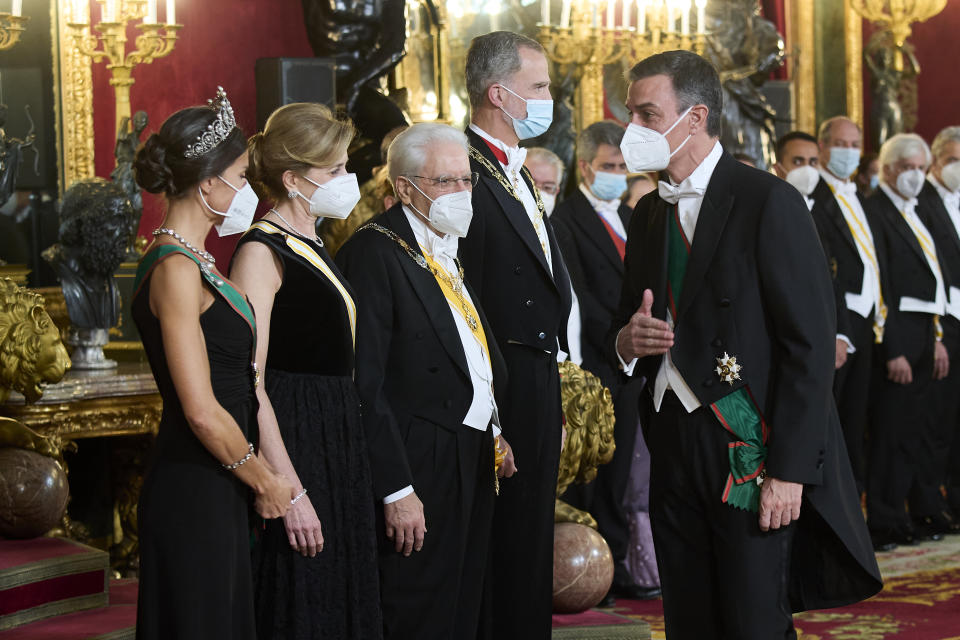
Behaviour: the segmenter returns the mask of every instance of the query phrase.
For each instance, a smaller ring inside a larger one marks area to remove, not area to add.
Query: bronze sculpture
[[[134,248],[143,207],[142,193],[134,178],[133,169],[133,163],[136,151],[140,144],[140,136],[148,123],[148,118],[146,112],[138,110],[131,118],[124,118],[118,131],[115,149],[116,166],[110,174],[111,179],[127,194],[131,204],[131,216],[129,220],[127,258],[131,260],[139,260],[139,254]]]
[[[28,107],[25,108],[27,116],[30,121],[31,127],[24,139],[13,138],[7,135],[4,128],[7,118],[8,106],[0,103],[0,206],[6,203],[15,190],[23,149],[32,147],[36,155],[38,151],[33,146],[36,139],[35,127]]]

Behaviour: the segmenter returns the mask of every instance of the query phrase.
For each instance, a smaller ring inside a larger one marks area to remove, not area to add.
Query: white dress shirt
[[[508,178],[512,182],[537,235],[552,273],[553,269],[552,259],[549,241],[544,225],[542,217],[533,194],[521,176],[521,169],[526,156],[526,149],[516,146],[511,148],[472,123],[469,126],[471,130],[504,152],[507,158],[507,163],[500,163]]]
[[[683,193],[690,194],[680,198],[677,205],[681,227],[692,249],[695,241],[695,230],[703,198],[713,172],[723,153],[721,144],[717,141],[712,150],[694,171],[678,186]],[[700,407],[701,403],[684,379],[672,361],[671,351],[668,349],[658,371],[654,386],[654,409],[659,412],[664,394],[668,389],[672,389],[688,413]],[[627,365],[618,354],[625,373],[632,376],[637,360],[636,357]],[[668,308],[666,320],[672,330],[674,326],[672,315]]]
[[[860,242],[854,241],[863,266],[862,287],[859,293],[845,292],[845,300],[848,308],[864,318],[870,318],[872,313],[877,323],[882,325],[883,319],[880,311],[881,293],[879,278],[866,251],[872,251],[876,257],[876,251],[872,232],[856,193],[856,184],[851,181],[842,181],[821,168],[820,173],[823,178],[832,188],[834,196],[848,226],[852,229],[864,229],[865,240],[869,241],[868,247],[863,247]]]
[[[448,301],[450,311],[456,325],[468,366],[473,390],[473,399],[467,412],[462,421],[465,426],[485,432],[492,419],[494,425],[494,435],[499,435],[500,429],[493,389],[493,379],[492,366],[474,332],[470,329],[462,315],[462,310]],[[458,271],[454,258],[457,254],[459,238],[449,234],[440,236],[427,227],[426,223],[406,206],[402,206],[421,251],[428,255],[451,275],[456,275]],[[384,505],[406,496],[413,492],[413,486],[408,486],[384,498]],[[461,294],[472,304],[472,299],[465,286]]]
[[[621,205],[620,199],[608,200],[602,200],[596,197],[585,183],[581,182],[579,188],[590,204],[596,212],[617,234],[622,240],[626,241],[626,230],[619,214],[619,209]]]
[[[960,238],[960,191],[950,191],[934,176],[930,173],[927,178],[936,189],[942,201],[952,223],[958,238]],[[960,321],[960,288],[949,286],[947,306],[947,313]]]
[[[916,213],[917,198],[904,199],[892,190],[885,182],[881,181],[879,186],[891,201],[906,221],[921,247],[929,268],[936,281],[935,299],[931,302],[907,296],[901,296],[898,307],[901,312],[911,312],[928,313],[934,315],[943,315],[946,310],[946,295],[942,273],[939,264],[932,235]]]

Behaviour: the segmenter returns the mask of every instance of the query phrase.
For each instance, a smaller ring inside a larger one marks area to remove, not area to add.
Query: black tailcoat
[[[498,636],[504,638],[547,639],[551,636],[553,539],[553,515],[561,439],[560,387],[556,356],[558,346],[566,351],[566,324],[571,300],[569,279],[549,219],[543,218],[552,257],[551,271],[531,221],[520,201],[508,192],[484,164],[471,157],[471,170],[480,174],[480,181],[473,190],[473,219],[467,236],[460,243],[460,256],[466,273],[491,323],[491,334],[502,351],[510,376],[510,385],[497,387],[497,400],[505,436],[514,451],[519,473],[502,482],[494,520],[493,553],[495,589],[494,604]],[[486,159],[495,172],[506,179],[499,163],[482,138],[468,130],[469,143]],[[521,177],[533,192],[534,188],[524,171]]]
[[[794,611],[845,605],[874,595],[882,585],[848,461],[832,395],[836,317],[830,276],[805,203],[796,190],[774,176],[743,165],[724,152],[711,177],[701,207],[679,304],[672,359],[678,370],[704,407],[747,385],[770,429],[766,466],[769,476],[804,484],[804,506],[795,532],[790,570],[790,602]],[[615,328],[623,327],[640,306],[644,289],[653,290],[653,317],[666,319],[668,221],[673,209],[654,192],[639,201],[628,234],[623,291]],[[721,382],[715,370],[718,358],[726,352],[742,364],[741,379],[730,385]],[[635,373],[654,380],[664,356],[652,356],[639,360]],[[647,411],[652,411],[650,396],[642,393]],[[615,333],[609,336],[612,359]]]
[[[623,500],[631,469],[638,424],[638,397],[644,381],[639,377],[625,380],[607,358],[606,338],[619,303],[624,268],[623,261],[605,225],[584,194],[579,189],[557,206],[551,220],[578,299],[582,322],[581,341],[583,368],[598,376],[611,393],[615,414],[615,450],[613,459],[599,469],[596,480],[588,488],[572,487],[565,498],[576,506],[587,510],[596,518],[600,532],[608,542],[615,561],[615,584],[623,585],[633,583],[625,565],[629,536],[629,524],[623,506]],[[618,213],[626,230],[629,226],[632,210],[621,204]]]
[[[487,627],[490,621],[480,621],[481,605],[487,597],[488,549],[494,502],[493,440],[490,427],[484,433],[461,423],[473,400],[473,388],[461,339],[448,303],[432,273],[419,266],[394,240],[373,229],[359,230],[337,254],[337,262],[354,289],[357,301],[356,376],[379,516],[381,590],[386,638],[476,637],[478,624]],[[423,550],[405,558],[385,539],[381,499],[411,484],[424,506],[427,531]],[[397,233],[417,254],[421,250],[399,203],[373,221]],[[506,368],[496,342],[488,339],[495,388],[506,383]],[[475,292],[467,286],[488,337],[492,333]]]

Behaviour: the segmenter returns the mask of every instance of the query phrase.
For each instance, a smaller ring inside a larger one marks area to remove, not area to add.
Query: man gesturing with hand
[[[666,631],[671,640],[796,638],[791,611],[840,606],[869,597],[882,587],[840,431],[832,394],[835,353],[836,315],[831,280],[816,233],[800,193],[770,174],[740,164],[719,145],[722,94],[716,72],[707,61],[687,51],[672,51],[646,58],[631,70],[627,104],[632,120],[620,146],[630,172],[662,171],[658,190],[639,201],[628,231],[623,291],[609,342],[624,373],[647,378],[640,409],[651,458],[650,512],[663,591]]]

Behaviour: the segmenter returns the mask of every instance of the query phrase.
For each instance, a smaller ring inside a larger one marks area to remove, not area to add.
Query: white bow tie
[[[697,188],[690,186],[689,182],[685,180],[679,185],[673,185],[664,181],[659,181],[658,191],[661,198],[671,204],[677,204],[679,200],[685,198],[702,197],[705,191],[703,188]]]
[[[505,146],[501,148],[504,152],[507,158],[506,169],[508,173],[514,171],[519,172],[525,160],[527,153],[527,149],[518,147],[512,148]]]
[[[621,204],[620,200],[601,200],[597,199],[595,202],[595,208],[598,212],[602,212],[614,215],[617,215]]]
[[[840,182],[835,188],[836,192],[841,195],[853,197],[856,197],[857,193],[857,188],[856,183],[850,181],[846,182]]]
[[[442,257],[451,260],[457,256],[459,237],[450,234],[438,235],[432,231],[427,230],[424,249],[431,257],[438,260]]]
[[[960,193],[948,192],[944,197],[944,203],[948,210],[952,209],[955,210],[960,208]]]

